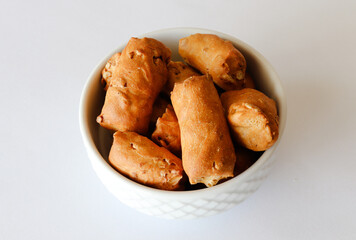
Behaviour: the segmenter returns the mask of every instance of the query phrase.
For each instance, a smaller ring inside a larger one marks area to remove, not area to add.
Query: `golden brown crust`
[[[246,61],[243,55],[233,46],[231,42],[222,39],[215,35],[209,34],[195,34],[179,40],[179,53],[187,63],[197,69],[204,74],[208,74],[212,76],[214,82],[220,87],[225,90],[229,90],[242,89],[244,86],[244,80],[246,68]]]
[[[143,134],[147,132],[153,104],[157,96],[166,82],[168,73],[166,64],[170,61],[171,51],[160,42],[154,39],[148,38],[139,39],[135,38],[131,38],[121,55],[117,69],[113,73],[102,110],[101,114],[97,118],[97,122],[102,126],[109,129],[117,131],[132,131]]]
[[[168,96],[170,96],[170,94],[173,89],[175,83],[181,82],[191,76],[196,76],[200,75],[197,71],[182,62],[177,61],[179,62],[170,61],[167,66],[168,70],[168,79],[162,91]]]
[[[111,79],[114,71],[118,68],[120,56],[122,56],[121,55],[120,51],[119,53],[116,53],[109,59],[104,68],[102,71],[102,75],[101,82],[104,87],[104,90],[107,90],[110,84]]]
[[[114,134],[114,141],[109,156],[109,161],[112,166],[122,174],[139,183],[156,188],[166,190],[181,190],[183,185],[181,181],[183,177],[183,169],[181,160],[164,148],[158,146],[147,138],[133,132],[121,132],[119,131]]]
[[[156,144],[165,148],[177,156],[181,156],[181,146],[180,131],[179,127],[178,120],[172,106],[169,104],[167,107],[165,112],[162,117],[158,118],[156,125],[156,128],[152,135],[152,139]]]
[[[205,76],[193,76],[180,83],[176,83],[171,95],[172,103],[178,119],[181,134],[182,156],[184,169],[189,178],[190,184],[203,183],[209,187],[213,186],[220,180],[233,176],[233,171],[236,158],[234,148],[230,136],[229,131],[220,100],[217,92],[212,81]]]
[[[278,128],[279,123],[276,105],[273,99],[270,98],[261,92],[255,89],[245,88],[246,89],[225,92],[221,96],[221,101],[224,107],[225,111],[233,136],[237,143],[253,151],[263,151],[271,147],[276,142],[279,133]]]

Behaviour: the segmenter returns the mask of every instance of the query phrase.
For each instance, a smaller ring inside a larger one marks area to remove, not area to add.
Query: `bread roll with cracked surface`
[[[168,96],[170,96],[170,94],[174,87],[174,84],[180,82],[184,81],[186,79],[191,76],[196,76],[200,75],[197,71],[182,62],[176,61],[178,62],[170,61],[167,66],[168,70],[168,79],[162,91]]]
[[[184,170],[188,176],[191,184],[203,183],[209,187],[216,185],[218,181],[229,177],[233,177],[233,170],[236,159],[235,152],[222,106],[216,89],[212,81],[205,76],[193,76],[180,83],[176,83],[171,95],[172,104],[178,119],[181,135],[182,155],[182,159]]]
[[[166,149],[158,146],[152,142],[152,141],[145,137],[133,132],[123,132],[117,131],[114,135],[114,141],[109,154],[109,162],[119,172],[133,180],[144,185],[165,190],[181,190],[183,186],[182,180],[183,176],[183,169],[181,160]]]
[[[256,89],[244,88],[246,89],[225,92],[221,96],[221,101],[224,107],[225,111],[232,133],[233,137],[237,143],[253,151],[263,151],[268,149],[277,141],[279,133],[278,124],[279,126],[279,120],[275,101]]]
[[[212,76],[213,81],[220,87],[225,90],[229,90],[242,89],[244,86],[244,80],[246,68],[246,61],[244,57],[233,45],[230,41],[224,40],[215,35],[209,34],[200,34],[198,33],[179,40],[179,53],[186,62],[204,74],[208,74]]]
[[[121,55],[120,51],[119,53],[116,53],[109,59],[104,68],[102,71],[102,75],[101,82],[104,87],[104,90],[107,90],[110,84],[111,79],[114,71],[118,68],[120,56],[122,56]]]
[[[171,55],[171,51],[159,41],[149,38],[131,38],[121,55],[117,69],[112,73],[112,77],[107,91],[105,101],[101,113],[97,118],[97,122],[105,128],[117,131],[133,131],[144,135],[148,129],[153,104],[157,96],[166,82],[168,73],[167,66]]]
[[[172,105],[169,104],[166,109],[165,113],[158,119],[156,124],[156,128],[153,133],[151,138],[156,144],[165,148],[177,156],[181,156],[181,147],[180,130],[177,117],[173,109]]]

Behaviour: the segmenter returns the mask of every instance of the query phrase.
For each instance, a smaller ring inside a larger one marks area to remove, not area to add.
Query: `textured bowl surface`
[[[95,119],[99,114],[104,101],[105,94],[100,84],[101,71],[110,57],[124,48],[128,40],[104,58],[91,73],[83,90],[81,98],[79,113],[80,128],[85,147],[93,167],[99,178],[109,191],[125,204],[141,212],[159,217],[172,219],[182,218],[186,219],[209,216],[227,210],[246,199],[249,195],[256,191],[268,173],[273,159],[273,154],[281,141],[286,121],[286,101],[282,85],[277,74],[269,63],[261,54],[245,43],[234,37],[218,32],[204,29],[188,28],[174,28],[161,30],[145,34],[138,37],[150,37],[159,40],[172,50],[172,60],[181,60],[178,54],[178,40],[195,33],[204,33],[215,34],[232,42],[242,53],[246,58],[248,70],[256,82],[257,88],[276,101],[280,119],[280,136],[276,143],[269,149],[246,171],[234,178],[216,186],[209,188],[191,191],[170,192],[151,188],[134,182],[115,171],[106,161],[111,146],[112,138],[111,134],[96,123]]]

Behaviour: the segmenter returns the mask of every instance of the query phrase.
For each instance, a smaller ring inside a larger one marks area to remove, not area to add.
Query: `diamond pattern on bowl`
[[[255,172],[236,184],[224,189],[224,190],[214,195],[207,197],[203,197],[199,194],[187,199],[181,200],[168,198],[163,195],[153,195],[144,191],[133,191],[128,186],[124,186],[119,180],[112,175],[103,174],[104,171],[97,171],[98,176],[103,182],[105,186],[111,185],[111,188],[108,188],[120,201],[129,206],[136,209],[141,212],[146,214],[162,218],[171,219],[188,219],[205,217],[217,214],[231,208],[244,200],[250,195],[255,192],[266,177],[271,167],[272,159],[269,159],[261,166]],[[94,169],[99,169],[97,165]]]
[[[140,211],[147,214],[159,217],[173,219],[186,219],[204,217],[216,214],[227,210],[244,200],[258,188],[262,181],[267,175],[268,168],[261,168],[258,173],[251,178],[242,183],[236,188],[220,194],[206,198],[199,198],[188,201],[168,201],[164,199],[159,200],[157,199],[150,199],[144,196],[136,195],[136,201],[132,201],[128,204]],[[127,202],[123,199],[124,202]]]

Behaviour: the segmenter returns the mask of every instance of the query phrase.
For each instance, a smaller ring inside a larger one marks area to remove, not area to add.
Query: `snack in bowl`
[[[137,182],[156,188],[166,190],[177,190],[182,189],[183,185],[181,181],[183,177],[183,170],[181,160],[163,147],[159,147],[147,138],[136,133],[132,132],[122,132],[118,131],[113,134],[114,141],[109,154],[109,161],[114,168],[124,175]]]
[[[193,76],[180,83],[176,83],[171,96],[172,104],[177,116],[181,134],[182,156],[183,166],[191,184],[203,183],[209,187],[216,185],[221,179],[225,179],[229,177],[233,177],[233,171],[236,159],[235,152],[230,136],[228,126],[224,115],[224,111],[222,106],[216,89],[211,79],[204,75],[202,76]]]
[[[279,122],[276,105],[273,99],[270,98],[261,92],[255,89],[245,88],[245,89],[226,92],[221,95],[221,101],[224,107],[227,118],[232,131],[232,135],[237,143],[253,151],[263,151],[269,148],[277,141],[279,132],[278,128]]]
[[[179,40],[179,53],[187,63],[197,69],[204,74],[211,75],[214,82],[220,87],[225,90],[232,90],[244,88],[245,82],[246,60],[239,50],[236,49],[231,42],[223,39],[215,35],[209,34],[200,34],[198,33]]]
[[[97,122],[103,127],[115,131],[132,131],[143,134],[147,132],[152,111],[152,107],[155,100],[167,80],[168,71],[166,66],[169,61],[171,56],[171,52],[167,47],[157,40],[149,38],[137,39],[139,38],[131,38],[122,53],[120,57],[118,66],[113,73],[108,87],[104,104],[101,113],[97,118]]]
[[[279,118],[279,136],[275,144],[265,151],[261,152],[255,152],[248,150],[249,155],[247,160],[241,157],[244,148],[235,143],[237,159],[235,166],[236,171],[233,177],[220,181],[217,185],[207,188],[201,184],[191,185],[186,181],[184,191],[166,191],[134,181],[119,172],[107,161],[113,138],[112,132],[105,129],[95,122],[95,118],[99,115],[104,102],[106,93],[103,89],[101,84],[102,72],[111,56],[118,52],[122,52],[127,42],[121,44],[103,59],[91,72],[81,94],[79,113],[79,123],[84,145],[93,168],[99,179],[110,192],[122,203],[140,212],[161,218],[176,219],[188,219],[205,217],[217,214],[230,209],[240,203],[257,190],[268,174],[276,155],[276,151],[281,145],[281,138],[285,129],[287,112],[286,99],[282,84],[277,74],[269,62],[255,49],[237,38],[223,33],[205,29],[187,28],[176,28],[172,29],[165,29],[141,35],[140,39],[144,37],[157,39],[171,49],[173,61],[183,61],[178,54],[178,44],[179,40],[198,33],[207,34],[213,34],[232,43],[245,57],[248,67],[247,71],[252,77],[257,89],[276,101]],[[150,131],[144,136],[149,137]],[[219,89],[220,93],[224,93],[222,89]],[[155,126],[154,119],[151,126]],[[168,94],[159,94],[165,97]]]
[[[207,75],[200,75],[192,68],[182,62],[169,61],[171,51],[157,40],[146,38],[142,39],[132,38],[122,52],[114,54],[109,60],[102,72],[102,79],[108,87],[102,112],[96,120],[104,127],[116,131],[108,160],[117,170],[134,180],[149,186],[166,190],[178,190],[178,181],[170,185],[170,179],[159,177],[159,173],[166,177],[168,164],[156,164],[160,151],[164,148],[177,156],[182,156],[183,168],[180,173],[185,172],[191,185],[202,183],[209,187],[234,176],[234,172],[240,172],[239,165],[235,165],[236,159],[235,150],[229,131],[227,119],[236,143],[253,151],[265,151],[278,139],[278,118],[275,103],[261,92],[248,88],[238,90],[223,92],[220,100],[218,92],[213,82],[225,89],[251,87],[255,87],[251,76],[246,73],[246,61],[242,54],[229,42],[222,39],[215,35],[195,34],[179,40],[179,52],[188,63]],[[140,149],[151,149],[152,151],[133,152],[128,150],[137,150],[131,141],[131,148],[124,148],[119,145],[125,145],[130,138],[137,140],[135,144],[142,143]],[[150,138],[157,146],[138,134],[146,134],[150,125],[156,121],[156,127]],[[171,97],[173,107],[162,97],[156,98],[161,91]],[[165,113],[161,113],[166,106]]]

